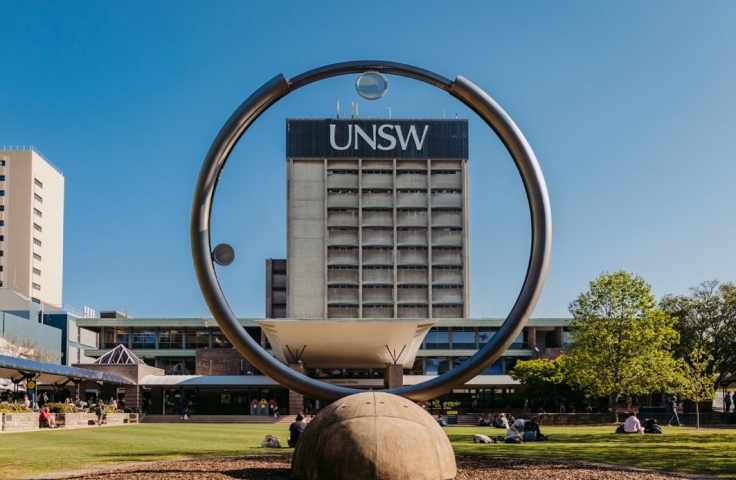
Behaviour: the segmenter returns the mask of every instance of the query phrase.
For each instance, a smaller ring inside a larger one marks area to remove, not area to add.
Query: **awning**
[[[0,355],[0,377],[17,381],[27,378],[34,378],[36,382],[54,384],[63,384],[75,381],[91,380],[106,383],[125,385],[134,385],[135,383],[127,378],[119,375],[101,372],[75,367],[47,363],[21,358]]]

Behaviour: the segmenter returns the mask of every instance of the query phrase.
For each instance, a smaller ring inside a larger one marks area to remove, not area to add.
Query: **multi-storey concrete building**
[[[64,201],[64,177],[60,171],[34,149],[24,150],[0,150],[0,286],[14,290],[38,303],[58,308],[62,305]]]
[[[468,124],[466,120],[325,120],[287,120],[288,204],[287,298],[286,317],[295,319],[358,318],[464,318],[469,317],[467,201]]]

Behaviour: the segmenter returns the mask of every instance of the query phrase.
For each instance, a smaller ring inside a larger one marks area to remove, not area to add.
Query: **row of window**
[[[355,195],[359,193],[359,189],[328,189],[328,193],[332,195]],[[371,188],[369,189],[362,189],[362,194],[375,194],[392,193],[393,189],[391,188]],[[406,189],[402,188],[396,190],[398,194],[425,194],[427,189],[417,188],[416,187],[411,189]],[[433,193],[439,193],[458,194],[462,193],[462,190],[456,189],[436,188],[438,189],[433,189]]]
[[[327,170],[327,176],[336,175],[356,175],[359,173],[357,169],[353,170]],[[424,170],[396,170],[396,175],[422,175],[426,176],[428,173]],[[362,170],[360,173],[367,175],[371,174],[376,175],[389,175],[393,174],[393,170],[389,169],[384,170]],[[431,175],[460,175],[462,171],[458,170],[431,170]]]

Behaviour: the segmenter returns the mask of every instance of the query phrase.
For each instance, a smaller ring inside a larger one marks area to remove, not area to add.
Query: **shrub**
[[[52,413],[78,413],[79,409],[72,404],[60,403],[49,403],[48,405]]]
[[[33,413],[33,411],[22,404],[16,403],[0,403],[0,413]]]
[[[107,405],[104,406],[105,410],[104,409],[105,413],[117,413],[117,409],[111,406]],[[89,413],[93,413],[96,414],[97,412],[97,404],[93,404],[89,406]]]

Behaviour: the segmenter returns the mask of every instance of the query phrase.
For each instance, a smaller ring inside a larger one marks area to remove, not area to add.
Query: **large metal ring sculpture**
[[[547,273],[551,250],[551,214],[547,188],[535,155],[520,130],[502,108],[484,91],[460,75],[453,81],[432,72],[405,64],[381,61],[353,61],[324,66],[289,79],[280,74],[266,83],[245,100],[226,122],[208,152],[197,181],[192,208],[190,231],[193,260],[200,287],[210,310],[223,332],[236,348],[260,371],[288,388],[313,398],[332,401],[361,391],[327,384],[297,373],[271,356],[245,332],[226,301],[215,272],[210,237],[210,219],[213,200],[219,177],[232,150],[242,135],[261,114],[283,97],[300,88],[320,80],[342,75],[374,71],[402,76],[421,81],[446,91],[476,112],[495,132],[510,153],[519,171],[526,191],[532,222],[532,240],[530,257],[525,279],[519,295],[506,320],[491,340],[461,366],[431,380],[415,385],[385,391],[417,401],[436,397],[475,377],[500,356],[522,331],[540,296]]]

